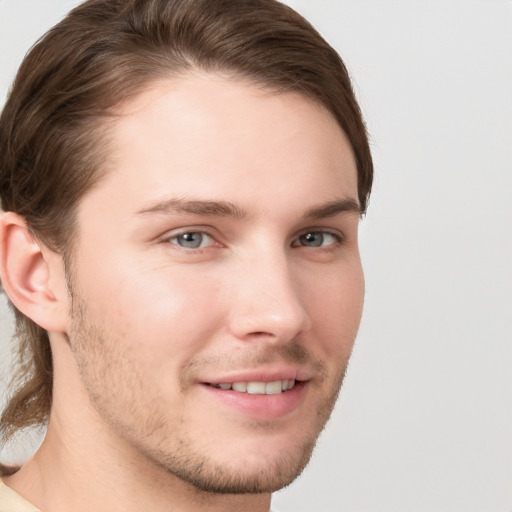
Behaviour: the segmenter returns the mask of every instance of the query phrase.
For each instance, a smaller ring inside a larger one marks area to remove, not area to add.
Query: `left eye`
[[[184,248],[189,249],[195,249],[207,247],[213,244],[214,242],[212,237],[205,233],[199,232],[186,232],[169,238],[169,242],[177,245]]]
[[[293,246],[316,247],[323,247],[333,245],[340,242],[340,238],[335,235],[327,232],[322,232],[308,232],[301,235],[294,241]]]

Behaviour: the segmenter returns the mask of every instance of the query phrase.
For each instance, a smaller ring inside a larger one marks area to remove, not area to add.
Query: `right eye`
[[[196,232],[192,231],[179,234],[168,238],[169,243],[177,245],[185,249],[198,249],[211,246],[215,243],[212,237],[206,233],[202,232]]]

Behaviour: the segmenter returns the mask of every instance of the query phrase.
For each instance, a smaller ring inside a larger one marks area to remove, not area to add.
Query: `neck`
[[[260,512],[268,512],[270,505],[270,494],[223,495],[203,492],[149,462],[135,461],[129,457],[121,456],[112,459],[97,438],[81,439],[79,447],[56,425],[57,421],[51,421],[44,441],[37,453],[15,474],[5,477],[5,483],[26,499],[45,512],[88,512],[92,510],[99,512],[133,512],[143,510],[155,512],[167,512],[172,508],[173,512],[206,512],[250,510]]]

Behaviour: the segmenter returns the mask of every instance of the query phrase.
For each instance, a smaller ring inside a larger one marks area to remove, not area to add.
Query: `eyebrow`
[[[358,215],[362,215],[362,210],[358,201],[351,198],[346,198],[344,199],[335,200],[328,202],[328,203],[313,207],[306,211],[303,217],[304,220],[314,220],[332,217],[342,213],[353,213]]]
[[[206,216],[210,215],[228,217],[233,217],[239,219],[243,218],[247,216],[247,212],[235,204],[225,201],[193,200],[180,199],[175,198],[165,200],[156,202],[148,205],[137,212],[137,214],[145,215],[148,214],[162,214],[183,213]]]
[[[211,216],[232,217],[238,219],[242,219],[248,216],[247,212],[239,206],[227,201],[195,200],[189,200],[176,198],[172,198],[151,203],[136,212],[140,215],[183,213],[201,216]],[[303,216],[303,220],[314,220],[332,217],[342,213],[352,213],[361,215],[362,211],[360,205],[356,200],[349,198],[335,200],[308,209]]]

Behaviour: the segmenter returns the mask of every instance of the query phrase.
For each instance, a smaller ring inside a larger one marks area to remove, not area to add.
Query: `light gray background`
[[[339,51],[351,71],[371,134],[377,176],[368,217],[362,222],[362,247],[367,283],[364,319],[341,399],[308,469],[296,483],[276,495],[273,504],[283,512],[342,511],[403,512],[512,511],[512,148],[512,2],[505,0],[288,0],[290,4],[303,13]],[[0,103],[4,98],[17,66],[31,43],[77,2],[72,0],[0,0]],[[6,375],[10,325],[4,302],[0,306],[0,354]],[[17,457],[12,450],[3,457]]]

